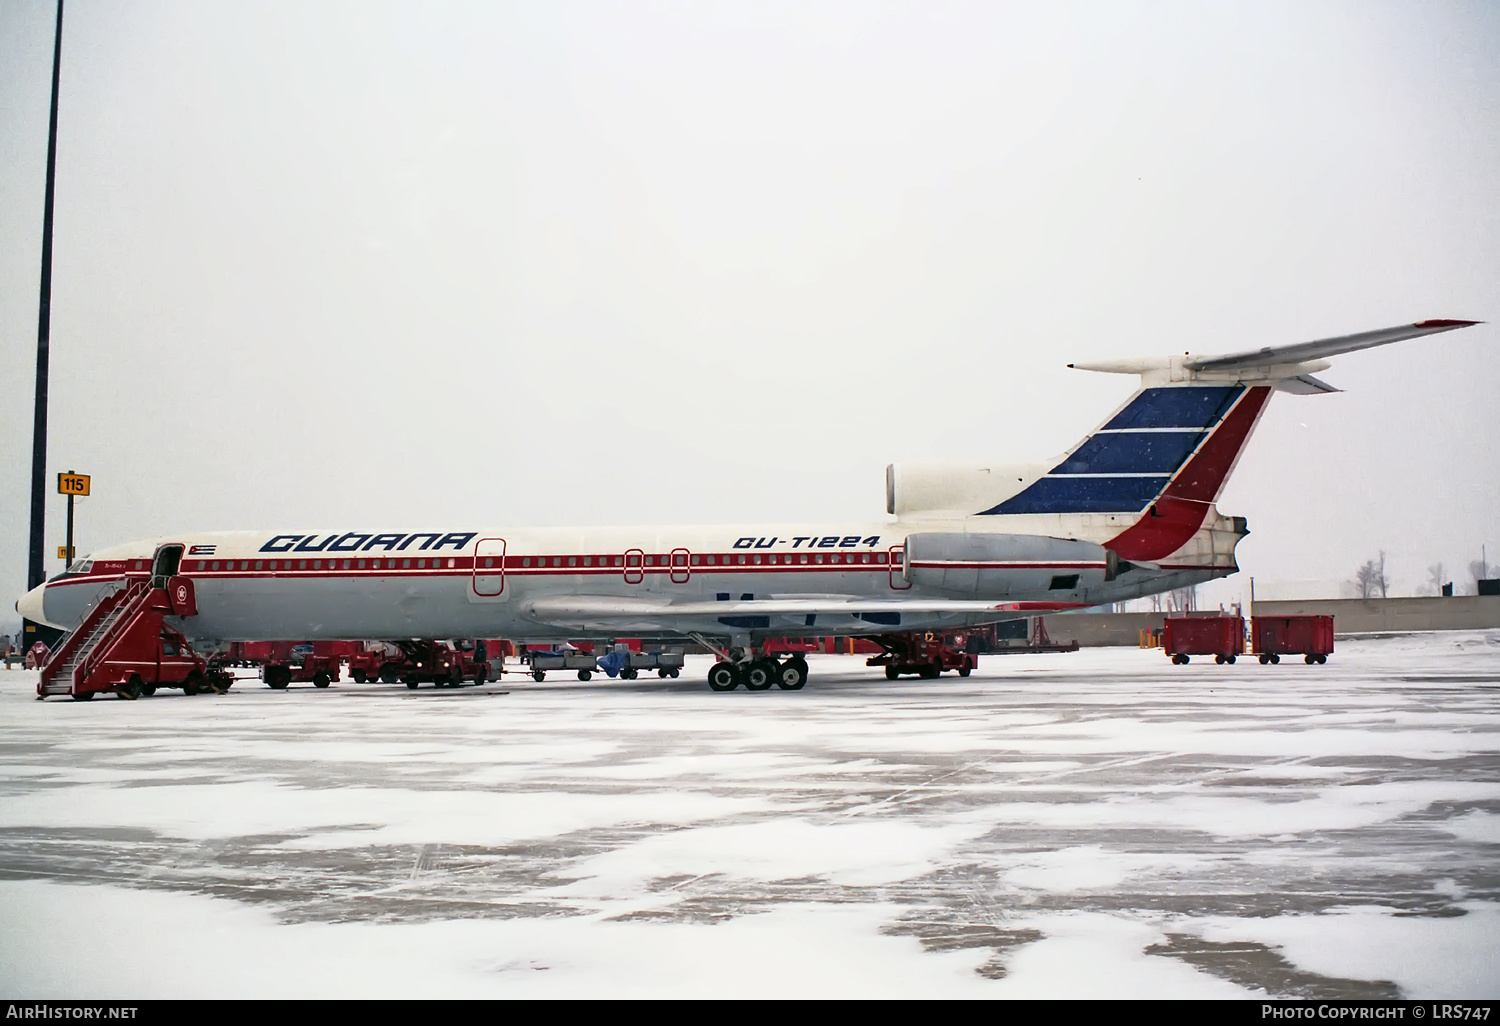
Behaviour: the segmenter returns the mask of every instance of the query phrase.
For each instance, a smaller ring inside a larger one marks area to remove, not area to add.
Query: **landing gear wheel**
[[[320,671],[315,674],[312,682],[316,688],[325,689],[331,685],[331,676],[326,672]]]
[[[888,665],[884,667],[886,679],[891,680],[896,680],[900,676],[899,671],[895,665]]]
[[[536,670],[532,672],[533,679],[537,682],[541,682],[545,680],[545,672],[541,670]]]
[[[143,684],[142,678],[136,674],[132,674],[130,678],[124,683],[117,685],[116,690],[119,699],[134,701],[139,697]]]
[[[410,690],[417,690],[419,686],[419,682],[415,680],[408,680],[404,682],[406,687]]]
[[[590,670],[583,669],[578,671],[577,675],[579,680],[585,682],[589,681],[592,675]]]
[[[734,664],[726,662],[719,662],[712,667],[708,675],[708,682],[712,690],[722,692],[731,691],[738,687],[740,682],[740,676],[737,668]]]
[[[776,664],[770,660],[757,660],[750,663],[744,674],[744,683],[747,690],[752,691],[764,691],[769,689],[775,681],[776,673]]]
[[[779,666],[776,673],[776,685],[783,690],[792,691],[803,689],[807,679],[807,665],[796,660],[789,660]]]
[[[365,670],[361,669],[354,669],[351,673],[352,680],[358,684],[363,684],[367,682],[368,678]]]

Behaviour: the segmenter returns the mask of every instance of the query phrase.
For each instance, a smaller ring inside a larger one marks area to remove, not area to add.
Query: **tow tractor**
[[[488,647],[486,641],[466,641],[402,640],[377,646],[367,645],[366,650],[351,659],[351,675],[358,683],[376,677],[384,683],[403,682],[410,689],[415,689],[423,683],[457,687],[468,681],[478,685],[488,682],[490,669]]]
[[[953,644],[946,635],[936,632],[910,632],[898,634],[880,635],[871,638],[885,651],[868,659],[866,665],[884,667],[887,679],[894,680],[904,674],[914,674],[923,679],[935,679],[946,670],[956,670],[961,677],[968,677],[978,663],[976,657]]]

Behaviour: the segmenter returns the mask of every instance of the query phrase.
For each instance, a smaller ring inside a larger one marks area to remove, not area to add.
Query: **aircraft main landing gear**
[[[808,665],[802,657],[795,656],[779,663],[774,658],[764,657],[747,662],[737,663],[722,661],[715,664],[709,672],[708,683],[714,691],[732,691],[743,683],[748,691],[767,691],[774,685],[785,691],[801,690],[805,686],[808,676]]]

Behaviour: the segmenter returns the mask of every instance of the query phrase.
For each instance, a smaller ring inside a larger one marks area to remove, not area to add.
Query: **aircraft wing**
[[[1193,357],[1184,361],[1184,366],[1192,370],[1211,371],[1229,371],[1260,367],[1298,364],[1481,323],[1476,321],[1445,319],[1434,319],[1411,324],[1279,347],[1265,347],[1257,350],[1218,356]],[[1308,383],[1308,391],[1313,393],[1338,390],[1311,378]]]
[[[559,596],[534,599],[522,607],[531,618],[555,626],[608,630],[622,628],[677,631],[770,628],[772,618],[789,627],[816,627],[819,617],[851,617],[875,624],[900,624],[893,614],[998,613],[1018,610],[1018,604],[959,600],[915,600],[883,599],[851,600],[837,596],[757,599],[733,601],[673,601],[607,596]]]

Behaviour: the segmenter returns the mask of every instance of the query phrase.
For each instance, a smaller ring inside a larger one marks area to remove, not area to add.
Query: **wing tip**
[[[1457,319],[1428,319],[1411,325],[1417,329],[1440,328],[1457,328],[1478,325],[1486,322],[1481,321]]]

